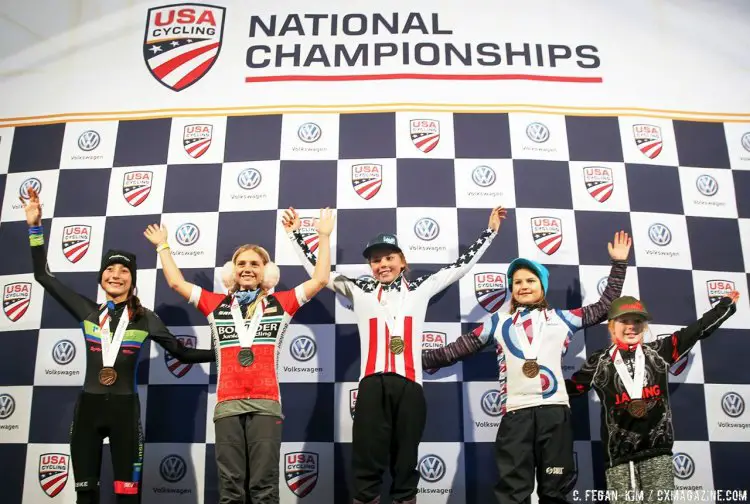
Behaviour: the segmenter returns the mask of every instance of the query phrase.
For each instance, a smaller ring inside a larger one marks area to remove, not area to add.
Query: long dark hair
[[[127,306],[129,313],[130,320],[134,320],[139,318],[145,314],[145,308],[142,306],[138,296],[136,296],[134,292],[134,288],[131,284],[128,294],[127,302]]]

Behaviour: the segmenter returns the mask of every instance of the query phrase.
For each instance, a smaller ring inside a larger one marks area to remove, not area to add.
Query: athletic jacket
[[[423,367],[433,373],[436,368],[448,366],[477,352],[486,346],[495,345],[499,374],[501,406],[501,414],[518,409],[552,404],[569,405],[562,370],[562,356],[567,350],[571,338],[578,330],[602,322],[605,318],[612,301],[620,296],[627,267],[626,261],[613,261],[606,288],[597,302],[583,307],[569,310],[549,309],[528,311],[519,309],[514,313],[493,313],[480,327],[442,348],[423,353]],[[540,370],[537,376],[530,378],[523,374],[524,354],[518,342],[519,334],[525,334],[531,342],[536,337],[542,337],[537,360]],[[541,326],[541,334],[534,334],[531,322],[536,317]]]
[[[568,393],[572,395],[584,394],[593,386],[602,405],[601,414],[601,438],[605,453],[606,468],[633,461],[637,461],[661,455],[672,454],[674,435],[671,410],[669,402],[668,373],[670,366],[687,354],[697,341],[708,336],[736,311],[736,306],[729,297],[724,297],[714,308],[705,313],[701,319],[667,337],[653,342],[642,344],[645,360],[645,372],[642,395],[647,407],[646,417],[637,418],[628,413],[627,408],[631,400],[613,362],[615,344],[592,354],[581,368],[566,383]],[[633,377],[635,349],[618,348]]]
[[[430,299],[466,274],[479,260],[497,234],[488,228],[460,256],[457,261],[431,274],[409,281],[402,275],[389,284],[382,284],[372,277],[365,277],[355,280],[332,271],[327,287],[351,300],[357,321],[360,338],[361,358],[360,380],[367,376],[379,373],[395,373],[417,383],[422,384],[421,338],[426,310]],[[308,273],[312,276],[316,259],[299,232],[290,232],[288,235]],[[399,354],[394,354],[389,346],[395,312],[400,306],[403,316],[402,336],[405,350]]]

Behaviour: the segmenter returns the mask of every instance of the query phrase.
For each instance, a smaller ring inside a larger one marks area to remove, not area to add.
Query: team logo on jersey
[[[438,349],[446,347],[447,342],[447,337],[446,333],[442,332],[432,331],[423,331],[422,338],[422,351]]]
[[[356,164],[352,166],[351,179],[353,187],[356,193],[365,200],[369,200],[378,193],[382,185],[382,165],[378,164]]]
[[[428,119],[415,119],[410,121],[410,136],[413,143],[419,150],[425,153],[429,153],[438,145],[440,138],[440,126],[439,121]]]
[[[316,252],[318,248],[319,238],[318,233],[316,229],[317,219],[312,217],[301,217],[300,219],[301,225],[299,230],[307,246],[312,253]]]
[[[29,282],[15,282],[17,283],[6,284],[3,289],[3,310],[6,316],[13,322],[15,322],[22,318],[28,309],[30,304],[32,284]]]
[[[318,454],[313,452],[289,452],[284,455],[284,474],[287,486],[297,496],[302,498],[308,495],[315,487],[318,480],[319,467],[318,460]]]
[[[709,301],[712,307],[716,305],[721,299],[721,298],[726,296],[731,292],[735,290],[735,282],[726,280],[708,280],[706,283]]]
[[[32,177],[27,179],[23,181],[19,187],[19,195],[25,199],[29,199],[29,190],[34,189],[37,194],[41,194],[42,185],[40,180]]]
[[[674,476],[681,480],[686,480],[692,477],[695,471],[695,465],[691,456],[685,453],[675,453],[672,458],[672,461]]]
[[[89,249],[91,237],[91,225],[71,225],[63,227],[62,240],[62,249],[65,257],[72,263],[76,263],[83,258]]]
[[[563,231],[561,218],[540,216],[531,218],[531,229],[534,241],[537,247],[544,253],[548,255],[553,255],[560,247],[563,241]]]
[[[701,174],[696,180],[696,187],[699,191],[699,192],[705,196],[710,197],[715,196],[719,189],[718,181],[713,177],[707,174]]]
[[[507,295],[507,288],[506,275],[502,273],[486,272],[474,274],[474,286],[476,299],[483,308],[488,312],[493,313],[503,305]]]
[[[54,497],[60,493],[64,488],[68,480],[69,473],[70,459],[69,455],[58,453],[46,453],[40,455],[38,472],[39,480],[42,490],[50,497]]]
[[[183,137],[183,146],[187,154],[192,158],[197,159],[207,152],[212,142],[212,137],[213,125],[207,124],[193,124],[184,126]]]
[[[181,362],[169,352],[166,352],[164,357],[166,366],[170,373],[177,378],[181,378],[191,370],[194,364],[186,364]],[[197,348],[197,338],[193,335],[180,335],[175,337],[187,348]]]
[[[485,414],[495,417],[500,416],[502,412],[502,395],[500,391],[492,389],[485,392],[482,396],[480,401],[481,407]]]
[[[52,353],[53,360],[59,365],[64,366],[70,364],[74,359],[76,355],[76,348],[74,343],[69,340],[65,339],[57,342],[53,348]]]
[[[659,223],[654,223],[649,227],[648,232],[649,239],[657,246],[666,246],[670,244],[672,240],[672,235],[670,229],[666,225]]]
[[[206,4],[182,3],[148,9],[143,51],[144,59],[150,72],[155,79],[169,89],[178,92],[196,83],[211,69],[219,55],[222,44],[225,12],[225,8]]]
[[[0,420],[5,420],[11,417],[15,411],[16,407],[15,399],[9,394],[0,394]]]
[[[153,172],[149,171],[131,171],[125,173],[123,177],[122,190],[123,197],[131,206],[136,207],[143,203],[148,197],[151,191],[153,179]]]
[[[95,149],[99,146],[101,138],[98,132],[93,130],[89,130],[82,133],[79,137],[77,143],[79,148],[83,151],[89,152]]]
[[[419,461],[418,466],[421,478],[430,483],[436,483],[444,477],[446,473],[446,465],[444,461],[440,456],[433,454],[429,454],[422,457]]]
[[[350,412],[352,419],[354,419],[358,389],[356,388],[354,389],[350,389],[349,392],[349,406]]]
[[[671,365],[669,371],[673,376],[678,376],[684,372],[690,362],[690,358],[691,352],[688,352],[682,357]],[[670,333],[658,334],[656,339],[660,340],[668,338],[671,338],[672,334]]]
[[[635,124],[633,127],[633,136],[637,147],[644,155],[651,159],[656,158],[662,150],[663,143],[662,138],[661,128],[657,126],[645,124]]]
[[[745,412],[745,403],[743,397],[734,391],[730,391],[723,395],[721,402],[721,406],[725,414],[733,418],[738,418]]]
[[[596,201],[602,203],[608,200],[612,194],[614,189],[613,170],[607,167],[592,166],[590,167],[584,167],[584,180],[587,191]]]

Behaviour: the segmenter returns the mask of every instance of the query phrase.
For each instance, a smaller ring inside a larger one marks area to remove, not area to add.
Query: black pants
[[[495,444],[496,459],[499,475],[499,481],[494,489],[498,504],[529,503],[536,477],[538,485],[537,492],[540,504],[553,503],[567,503],[566,496],[572,489],[577,479],[573,457],[573,435],[570,420],[570,409],[566,406],[553,405],[527,408],[509,412],[502,418]]]
[[[379,374],[366,377],[359,384],[353,424],[353,455],[354,503],[379,503],[384,470],[389,467],[393,482],[389,493],[395,502],[408,502],[416,497],[419,474],[416,468],[418,461],[418,449],[426,421],[426,406],[422,386],[396,374]]]
[[[250,413],[221,418],[215,421],[216,459],[219,478],[219,504],[279,504],[279,457],[282,429],[282,420],[275,416],[251,414]]]
[[[113,465],[114,489],[118,504],[135,504],[140,502],[140,486],[143,456],[143,442],[140,421],[140,405],[138,395],[97,394],[81,393],[76,404],[70,439],[71,457],[76,484],[77,504],[95,504],[99,502],[99,486],[103,441],[105,437],[109,437],[110,451]]]

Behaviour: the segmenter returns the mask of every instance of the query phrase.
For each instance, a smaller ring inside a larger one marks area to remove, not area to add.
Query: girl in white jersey
[[[319,260],[311,279],[290,290],[272,292],[279,275],[266,250],[256,245],[244,245],[234,252],[229,269],[228,293],[211,292],[185,281],[169,251],[166,228],[151,224],[144,234],[157,248],[165,276],[171,288],[191,303],[207,317],[211,327],[212,343],[217,359],[217,402],[214,414],[216,460],[219,477],[219,504],[279,504],[279,455],[283,419],[278,378],[278,355],[286,329],[297,310],[319,292],[328,282],[330,271],[330,252],[329,237],[334,225],[334,218],[330,209],[323,209],[317,224],[320,254]]]
[[[542,265],[532,260],[518,258],[509,265],[507,276],[512,287],[511,309],[509,313],[494,313],[477,329],[445,347],[423,353],[423,368],[430,373],[441,367],[448,366],[477,352],[486,346],[495,345],[500,379],[499,409],[503,417],[498,431],[495,446],[499,480],[494,490],[499,504],[528,503],[537,477],[539,504],[567,502],[566,495],[572,488],[576,480],[573,457],[573,438],[568,398],[562,371],[562,358],[574,333],[604,320],[612,301],[620,296],[625,276],[631,241],[626,232],[620,231],[608,246],[612,265],[606,288],[597,302],[580,308],[565,310],[550,308],[547,301],[549,271]]]
[[[502,206],[491,211],[488,227],[455,262],[434,273],[410,281],[405,278],[406,259],[394,234],[381,234],[369,242],[363,253],[371,268],[373,276],[355,280],[333,272],[328,287],[351,301],[358,323],[361,345],[361,370],[353,428],[353,444],[354,504],[377,504],[380,500],[383,472],[389,466],[393,481],[390,494],[395,504],[415,504],[419,474],[417,469],[418,449],[426,419],[426,408],[422,385],[421,337],[427,306],[431,298],[459,279],[473,267],[491,244],[506,214]],[[295,210],[290,207],[282,221],[308,273],[312,274],[315,258],[299,232],[300,220]]]

